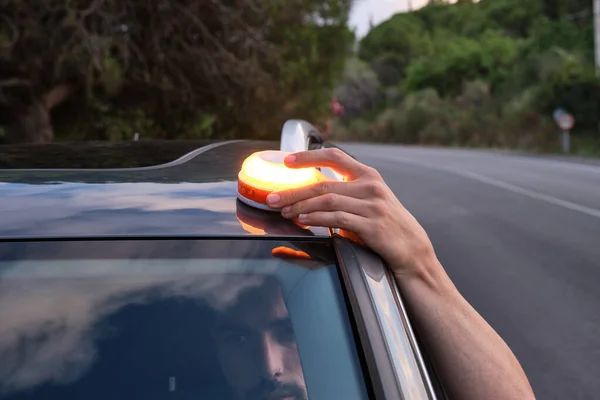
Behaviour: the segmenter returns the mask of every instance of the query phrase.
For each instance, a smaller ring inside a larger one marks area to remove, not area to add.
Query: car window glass
[[[129,399],[133,398],[240,399],[289,398],[296,399],[367,398],[366,389],[331,249],[326,244],[305,242],[171,240],[167,241],[137,241],[0,243],[0,383],[0,399]]]

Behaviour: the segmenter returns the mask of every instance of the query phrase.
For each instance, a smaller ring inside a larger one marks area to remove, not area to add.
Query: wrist
[[[398,286],[408,289],[409,287],[418,286],[424,286],[431,290],[440,294],[447,294],[453,291],[454,287],[452,282],[435,254],[433,250],[413,259],[409,264],[402,267],[392,267],[393,274]]]

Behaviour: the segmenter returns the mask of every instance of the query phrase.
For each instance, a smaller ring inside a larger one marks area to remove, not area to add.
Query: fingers
[[[342,211],[366,217],[370,216],[369,215],[370,204],[364,200],[333,193],[329,193],[317,197],[309,198],[303,201],[282,208],[282,216],[289,219],[295,218],[301,214],[305,214],[320,211]]]
[[[357,161],[342,151],[336,148],[327,148],[323,149],[301,152],[290,155],[284,159],[287,167],[294,168],[321,167],[328,167],[349,178],[354,179],[372,170],[371,168]]]
[[[301,201],[331,193],[357,198],[361,198],[366,195],[361,184],[352,182],[345,182],[326,181],[296,189],[292,189],[270,194],[267,198],[268,205],[275,208],[281,208]]]
[[[331,212],[325,211],[319,211],[306,214],[301,214],[298,219],[300,223],[312,226],[343,229],[361,235],[362,231],[367,224],[368,219],[361,216],[341,211],[335,211]]]

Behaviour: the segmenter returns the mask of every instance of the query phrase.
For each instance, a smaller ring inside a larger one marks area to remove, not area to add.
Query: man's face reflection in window
[[[292,326],[279,284],[275,279],[267,279],[262,285],[243,292],[234,305],[222,313],[214,330],[220,364],[226,379],[240,400],[268,399],[307,400],[307,393],[297,347]]]

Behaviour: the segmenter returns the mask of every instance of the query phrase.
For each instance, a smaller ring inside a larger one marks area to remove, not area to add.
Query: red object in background
[[[332,97],[331,101],[330,106],[335,116],[339,117],[343,115],[345,111],[344,107],[337,101],[336,97]]]
[[[338,102],[335,96],[331,98],[330,107],[335,117],[340,117],[344,114],[345,110],[343,106]],[[321,133],[325,141],[327,141],[330,133],[332,132],[332,118],[328,117],[325,123],[325,128]]]

